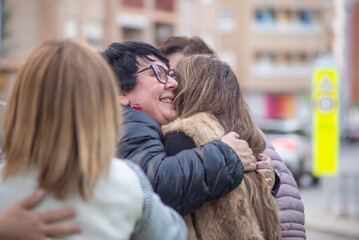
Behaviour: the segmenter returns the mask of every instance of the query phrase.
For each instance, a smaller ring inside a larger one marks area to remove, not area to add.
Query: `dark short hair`
[[[114,72],[117,78],[117,82],[122,92],[128,92],[132,90],[136,85],[136,76],[135,74],[138,70],[136,57],[144,58],[150,61],[154,61],[153,59],[149,58],[150,54],[156,58],[160,61],[166,64],[167,67],[169,67],[169,63],[166,57],[159,52],[155,47],[149,44],[144,42],[134,41],[127,41],[125,42],[114,42],[104,50],[101,54],[107,61],[110,65]]]
[[[196,54],[203,54],[212,55],[216,54],[214,52],[200,37],[196,36],[189,38],[185,36],[172,36],[157,44],[158,48],[161,53],[167,56],[176,53],[181,53],[185,55],[183,56],[190,56]]]

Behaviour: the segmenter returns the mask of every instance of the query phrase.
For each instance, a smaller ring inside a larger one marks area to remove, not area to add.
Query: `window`
[[[155,25],[155,41],[158,42],[159,42],[173,35],[173,26],[169,24],[157,23]]]
[[[133,28],[123,27],[122,30],[123,41],[132,41],[140,39],[144,39],[144,31],[141,29],[137,29]]]
[[[156,9],[167,11],[173,12],[174,10],[174,0],[156,0]]]
[[[223,31],[230,31],[234,30],[235,26],[235,17],[234,13],[233,8],[232,8],[228,6],[225,6],[221,8],[219,12],[219,17],[218,21],[219,29]]]
[[[123,6],[134,7],[143,8],[143,0],[122,0],[122,4]]]
[[[261,77],[265,78],[270,77],[287,77],[291,76],[302,77],[309,77],[312,71],[312,60],[310,56],[303,52],[257,52],[253,57],[253,64],[250,71],[253,76]]]
[[[275,21],[275,12],[272,10],[257,10],[255,15],[256,21],[257,22],[263,24],[274,23]]]
[[[97,21],[90,21],[86,23],[85,22],[83,30],[83,34],[88,43],[93,46],[99,45],[102,41],[103,35],[103,28],[101,23]]]
[[[67,19],[64,24],[64,37],[67,38],[74,38],[78,36],[79,30],[78,24],[76,20],[77,19],[71,18],[69,19]]]
[[[149,26],[150,22],[149,18],[147,16],[139,14],[127,13],[121,13],[121,15],[117,16],[116,20],[119,25],[126,28],[140,29],[144,29]]]
[[[304,11],[300,11],[299,14],[299,19],[302,24],[307,25],[311,24],[313,21],[312,13],[308,11],[302,10]]]
[[[258,9],[254,12],[252,24],[252,28],[257,31],[272,33],[291,33],[298,34],[298,32],[309,34],[322,32],[323,30],[321,26],[316,19],[317,19],[318,12],[311,10],[297,10],[282,8],[284,9]]]

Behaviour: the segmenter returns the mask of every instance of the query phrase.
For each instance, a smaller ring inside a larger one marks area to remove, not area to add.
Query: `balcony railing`
[[[267,77],[269,78],[280,77],[303,78],[310,77],[312,73],[313,67],[313,65],[309,63],[297,64],[284,64],[264,63],[256,63],[250,67],[250,72],[253,77],[258,77],[263,78]]]

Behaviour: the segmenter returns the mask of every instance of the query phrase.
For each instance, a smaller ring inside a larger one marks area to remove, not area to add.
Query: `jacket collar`
[[[134,109],[128,106],[123,106],[122,109],[123,119],[124,117],[123,123],[135,122],[147,124],[152,125],[160,129],[161,129],[161,125],[157,122],[154,119],[144,112],[139,110]]]

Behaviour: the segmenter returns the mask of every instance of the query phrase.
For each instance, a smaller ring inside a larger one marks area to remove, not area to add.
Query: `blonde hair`
[[[177,95],[174,101],[175,109],[179,118],[188,118],[199,112],[205,112],[210,113],[215,116],[226,132],[235,131],[240,135],[240,138],[247,141],[255,156],[264,151],[266,144],[264,139],[252,120],[248,106],[243,97],[237,78],[229,65],[214,56],[208,55],[194,55],[181,59],[176,66],[176,79],[178,82]],[[276,203],[269,190],[264,175],[256,171],[252,171],[244,173],[244,181],[246,184],[250,201],[250,205],[256,214],[260,228],[263,232],[265,239],[275,239],[280,238],[280,223],[276,207]]]
[[[38,170],[38,186],[54,193],[57,198],[64,199],[72,189],[77,189],[83,199],[87,199],[98,179],[108,173],[110,162],[114,155],[116,140],[120,122],[120,116],[117,101],[118,92],[113,72],[102,57],[80,43],[68,40],[63,41],[47,42],[38,47],[30,56],[21,69],[15,82],[6,108],[5,119],[5,134],[2,154],[7,158],[3,173],[4,179],[14,174],[20,173],[33,166]]]

